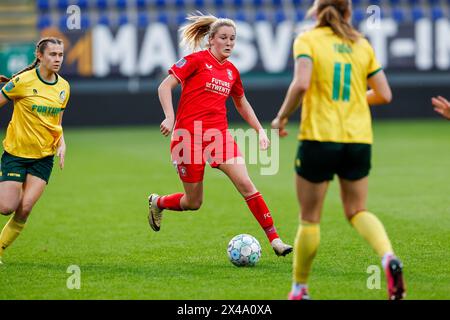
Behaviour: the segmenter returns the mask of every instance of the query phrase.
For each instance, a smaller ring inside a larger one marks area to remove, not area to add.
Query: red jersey
[[[202,125],[203,131],[213,128],[220,130],[226,130],[228,126],[226,112],[226,101],[229,95],[236,97],[241,97],[245,94],[238,69],[232,63],[227,60],[221,63],[213,55],[209,50],[204,50],[189,55],[181,59],[169,69],[169,73],[176,77],[180,82],[182,86],[181,96],[176,115],[175,129],[183,128],[193,132],[194,126],[194,121],[202,121]]]

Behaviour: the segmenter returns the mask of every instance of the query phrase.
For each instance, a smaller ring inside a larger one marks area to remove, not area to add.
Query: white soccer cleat
[[[157,205],[157,200],[160,196],[157,194],[152,194],[148,197],[149,207],[149,213],[148,220],[151,227],[154,231],[159,231],[160,229],[162,217],[162,213],[163,209],[160,209]]]
[[[271,243],[271,245],[273,249],[277,256],[285,256],[293,251],[293,247],[287,244],[283,243],[283,241],[279,238],[275,238]]]

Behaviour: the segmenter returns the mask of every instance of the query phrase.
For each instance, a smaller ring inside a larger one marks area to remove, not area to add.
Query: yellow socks
[[[377,217],[371,213],[366,211],[361,211],[354,216],[350,221],[353,226],[358,232],[372,247],[381,258],[388,253],[394,253],[389,239],[381,221]]]
[[[315,224],[302,221],[303,222],[299,225],[295,241],[294,250],[293,275],[293,279],[294,283],[306,284],[311,269],[312,263],[317,251],[319,245],[320,239],[320,228],[319,224]]]
[[[3,252],[18,236],[21,232],[25,225],[25,222],[19,222],[13,219],[15,218],[13,216],[7,223],[4,227],[0,235],[0,257],[2,256]]]

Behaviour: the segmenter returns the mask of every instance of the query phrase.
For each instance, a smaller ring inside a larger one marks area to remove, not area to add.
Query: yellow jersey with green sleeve
[[[51,83],[42,79],[38,67],[20,74],[7,83],[0,91],[7,99],[14,101],[14,109],[11,121],[8,126],[5,139],[3,141],[4,150],[12,155],[25,158],[38,159],[55,154],[58,144],[63,132],[60,122],[61,113],[65,110],[70,94],[70,87],[68,82],[60,76],[56,74],[56,80]]]
[[[312,59],[313,68],[310,86],[303,99],[301,123],[298,138],[302,140],[309,140],[344,143],[364,143],[371,144],[373,140],[370,109],[366,98],[367,86],[367,80],[382,69],[375,56],[374,50],[364,37],[355,42],[346,41],[334,34],[330,27],[316,27],[297,36],[293,44],[294,60],[302,57]]]

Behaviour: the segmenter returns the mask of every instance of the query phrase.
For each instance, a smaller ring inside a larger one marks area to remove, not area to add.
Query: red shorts
[[[172,162],[176,168],[178,174],[183,182],[192,183],[203,181],[204,171],[207,161],[213,169],[229,160],[235,158],[242,157],[241,153],[238,146],[228,130],[221,131],[217,130],[207,135],[197,136],[190,134],[188,137],[186,134],[179,136],[175,130],[170,144]]]

